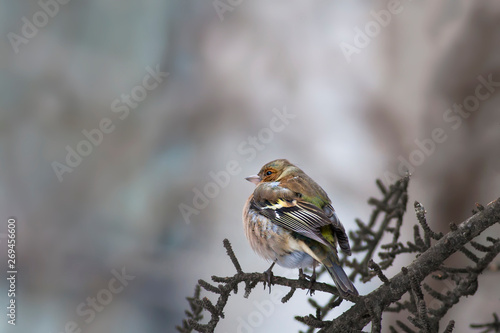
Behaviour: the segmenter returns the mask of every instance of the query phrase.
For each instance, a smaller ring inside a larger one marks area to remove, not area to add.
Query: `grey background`
[[[455,130],[442,118],[448,108],[474,94],[479,75],[500,81],[500,4],[496,1],[401,1],[401,12],[348,62],[341,51],[340,43],[353,43],[357,26],[362,29],[374,18],[369,12],[387,9],[386,1],[361,2],[241,1],[220,17],[211,1],[141,0],[69,1],[15,53],[7,34],[22,34],[23,16],[30,20],[42,9],[36,1],[0,1],[0,208],[5,222],[10,215],[18,219],[18,332],[63,332],[67,322],[75,321],[84,332],[171,332],[180,321],[197,279],[234,273],[222,247],[222,238],[230,239],[245,271],[264,271],[269,265],[250,250],[241,227],[241,208],[254,187],[242,178],[257,172],[261,165],[275,158],[287,158],[300,166],[326,189],[347,229],[355,228],[354,218],[368,219],[367,197],[378,194],[374,180],[398,171],[400,156],[406,159],[419,148],[414,141],[429,139],[436,128],[442,128],[448,137],[413,172],[410,203],[418,199],[427,209],[431,225],[445,232],[449,223],[467,219],[476,201],[484,204],[498,197],[500,184],[500,94],[495,92]],[[251,332],[292,332],[304,327],[292,317],[309,313],[305,292],[298,292],[288,304],[275,306],[267,315],[256,306],[271,298],[266,292],[258,290],[247,299],[232,297],[218,332],[246,332],[241,323],[252,321]],[[490,320],[492,310],[499,308],[498,276],[490,272],[482,277],[479,293],[451,312],[458,331],[466,331],[469,323]],[[64,163],[67,145],[74,149],[84,138],[82,131],[97,128],[102,118],[109,118],[115,127],[60,183],[52,167],[53,161]],[[210,173],[224,170],[229,160],[236,160],[241,169],[188,225],[178,209],[180,204],[192,205],[194,189],[203,189],[211,180]],[[124,268],[136,278],[87,324],[76,312],[77,306],[107,287],[114,269]],[[158,66],[170,75],[121,121],[112,109],[113,101],[140,85],[149,68]],[[252,158],[237,151],[239,146],[271,124],[272,110],[285,108],[296,117]],[[0,238],[1,267],[6,267],[6,242]],[[362,294],[378,286],[376,281],[370,285],[355,283]],[[414,218],[410,209],[406,219],[409,238]],[[296,276],[297,272],[278,268],[275,273]],[[0,331],[9,332],[14,329],[1,320]],[[7,304],[6,292],[1,292],[2,304]],[[318,293],[314,299],[325,301],[326,297]],[[7,232],[2,222],[0,232]],[[0,281],[1,290],[8,286]]]

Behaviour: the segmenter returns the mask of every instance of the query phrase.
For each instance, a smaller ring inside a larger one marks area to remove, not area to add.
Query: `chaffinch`
[[[264,165],[257,175],[245,178],[256,185],[254,192],[248,199],[243,210],[243,223],[246,236],[253,250],[264,258],[273,262],[268,271],[268,282],[271,283],[272,269],[275,264],[288,268],[299,268],[314,267],[319,263],[323,264],[331,276],[341,295],[357,296],[358,292],[340,265],[337,253],[337,244],[344,253],[351,255],[348,237],[325,191],[313,180],[300,169],[285,159],[278,159]],[[310,281],[315,281],[315,269]]]

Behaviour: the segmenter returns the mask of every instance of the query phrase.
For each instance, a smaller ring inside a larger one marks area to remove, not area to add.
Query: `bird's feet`
[[[312,297],[315,291],[313,287],[316,282],[317,274],[316,276],[315,265],[313,268],[313,272],[310,278],[310,281],[309,290],[308,292]]]
[[[271,287],[273,283],[272,281],[274,276],[272,270],[275,264],[275,262],[273,262],[273,263],[269,268],[269,269],[264,272],[265,277],[264,286],[264,290],[266,287],[266,283],[269,287],[269,293],[271,293]]]
[[[303,280],[302,279],[307,281],[308,277],[309,278],[310,285],[309,283],[309,289],[307,293],[311,295],[311,296],[313,295],[315,291],[313,287],[316,282],[316,277],[317,277],[315,269],[315,267],[313,267],[313,272],[311,276],[309,277],[305,274],[301,268],[299,270],[299,280]]]

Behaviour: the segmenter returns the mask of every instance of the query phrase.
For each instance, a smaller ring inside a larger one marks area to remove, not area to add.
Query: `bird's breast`
[[[289,268],[300,268],[311,267],[314,263],[314,259],[308,254],[303,251],[298,239],[294,236],[292,232],[275,224],[269,219],[261,214],[247,203],[243,211],[243,223],[246,236],[253,250],[265,259],[275,262],[281,266]]]

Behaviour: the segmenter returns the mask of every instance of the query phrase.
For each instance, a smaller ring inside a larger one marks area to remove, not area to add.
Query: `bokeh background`
[[[417,199],[426,207],[431,226],[445,232],[450,222],[460,222],[470,215],[476,201],[485,204],[498,197],[500,185],[500,86],[493,87],[488,97],[466,117],[453,112],[454,122],[444,120],[448,109],[474,95],[480,76],[500,83],[500,3],[496,1],[400,1],[398,12],[347,59],[341,43],[355,45],[355,37],[374,20],[374,14],[391,6],[388,1],[311,2],[295,0],[281,1],[102,0],[73,1],[51,8],[53,15],[36,14],[44,9],[37,1],[1,1],[0,9],[0,207],[3,221],[0,230],[5,235],[7,218],[14,215],[18,221],[18,317],[15,329],[1,319],[1,332],[64,332],[66,323],[74,321],[83,332],[172,332],[184,316],[184,309],[198,279],[234,273],[222,246],[222,238],[230,239],[245,271],[264,271],[269,265],[250,250],[241,227],[241,208],[254,187],[242,177],[256,173],[263,164],[275,158],[287,158],[300,166],[327,190],[347,230],[355,228],[354,218],[368,219],[367,198],[377,194],[376,177],[388,183],[401,167],[401,160],[424,156],[412,172],[410,206],[405,222],[409,231],[414,220],[411,203]],[[258,303],[271,298],[260,289],[244,300],[240,294],[232,298],[217,332],[292,332],[305,328],[292,317],[309,313],[305,292],[298,292],[288,304],[275,306],[269,314],[258,314]],[[468,331],[468,323],[490,321],[492,310],[500,308],[498,273],[488,272],[482,277],[479,292],[446,316],[455,319],[458,332]],[[65,164],[67,146],[74,148],[106,117],[115,128],[60,181],[53,169],[54,161]],[[87,324],[76,310],[78,305],[99,293],[122,267],[136,278]],[[209,173],[225,170],[230,160],[238,162],[238,170],[199,213],[184,218],[179,208],[182,204],[193,206],[194,193],[213,181]],[[124,117],[113,108],[113,103],[129,94],[157,67],[169,75]],[[425,156],[414,140],[427,141],[438,127],[447,138]],[[272,118],[284,110],[293,116],[281,131],[266,137]],[[1,238],[1,268],[6,270],[6,240]],[[2,304],[7,305],[6,280],[0,280]],[[34,32],[22,27],[36,18],[41,26]],[[356,283],[362,294],[378,286],[376,281],[368,286]],[[240,151],[249,148],[252,136],[258,139],[254,153]],[[277,268],[274,273],[295,276],[297,272]],[[326,301],[325,295],[315,294],[317,301]]]

